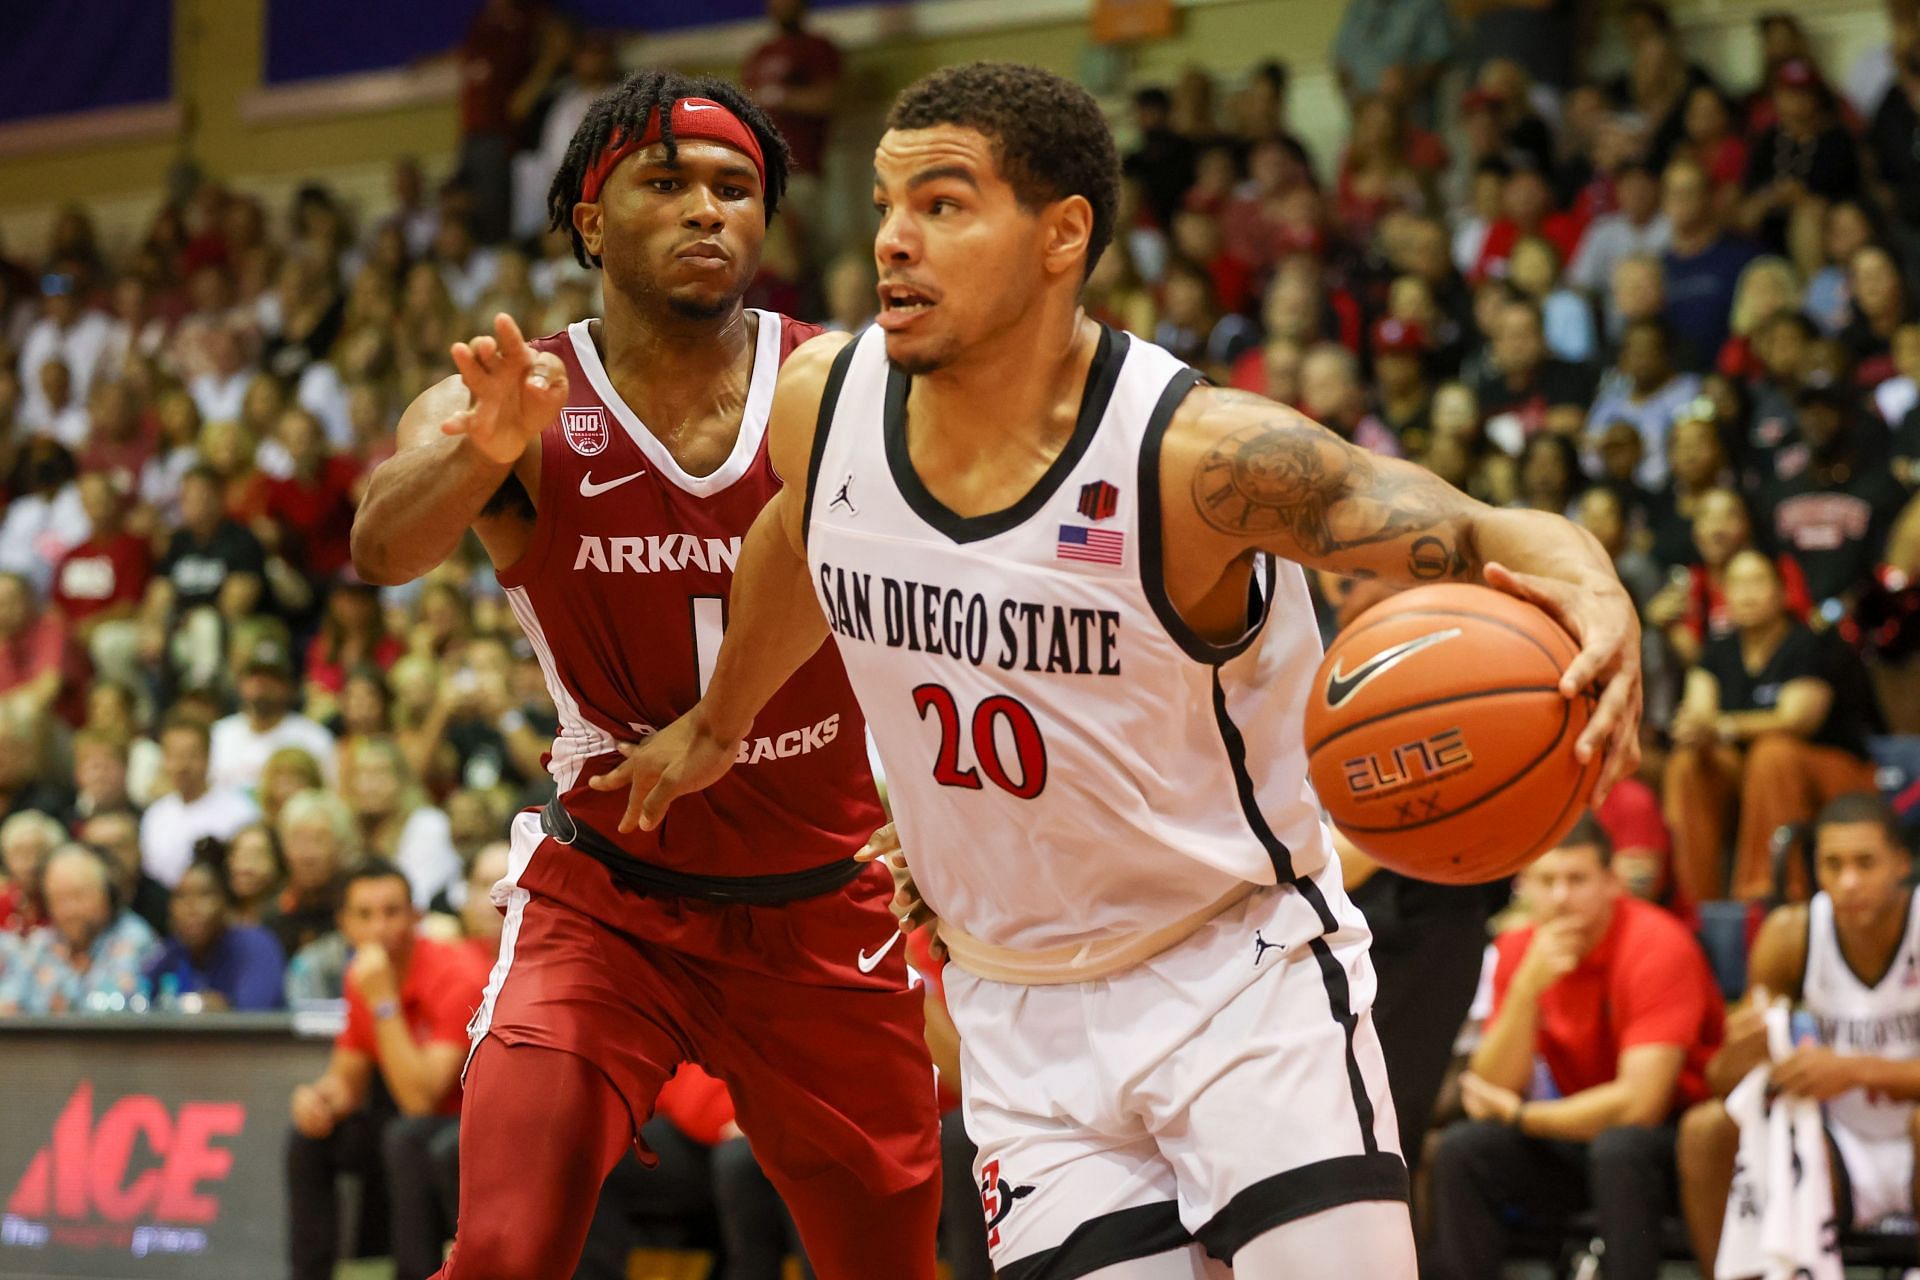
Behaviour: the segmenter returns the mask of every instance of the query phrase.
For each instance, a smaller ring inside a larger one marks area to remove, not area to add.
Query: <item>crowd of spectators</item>
[[[1162,344],[1216,379],[1291,404],[1367,449],[1412,459],[1485,502],[1565,513],[1609,550],[1645,621],[1647,766],[1509,908],[1558,941],[1550,956],[1522,932],[1502,937],[1494,987],[1543,1007],[1564,1048],[1550,1092],[1611,1088],[1621,1033],[1554,980],[1619,947],[1616,916],[1663,954],[1706,902],[1772,896],[1771,840],[1839,795],[1872,788],[1874,736],[1920,725],[1909,668],[1920,629],[1920,16],[1912,0],[1891,0],[1888,42],[1848,69],[1824,65],[1794,16],[1762,18],[1763,71],[1752,83],[1722,83],[1695,61],[1662,4],[1635,0],[1620,13],[1629,63],[1612,78],[1579,75],[1580,6],[1350,0],[1332,56],[1352,124],[1338,155],[1314,155],[1288,125],[1288,68],[1266,61],[1227,94],[1200,69],[1132,94],[1121,230],[1086,286],[1090,313]],[[347,545],[356,502],[404,403],[452,370],[447,348],[503,311],[537,334],[597,313],[598,280],[544,224],[544,179],[591,96],[618,76],[617,41],[528,20],[517,3],[485,7],[459,56],[487,72],[463,99],[461,169],[431,193],[418,164],[396,164],[387,208],[357,211],[317,183],[280,209],[207,177],[159,207],[136,244],[104,245],[84,207],[67,209],[37,260],[0,259],[0,1015],[277,1008],[344,999],[361,1007],[328,1072],[295,1101],[294,1178],[327,1186],[368,1105],[418,1120],[385,1142],[412,1190],[445,1186],[457,1019],[432,1015],[397,1085],[367,1007],[405,1000],[417,956],[477,990],[499,941],[486,889],[503,865],[506,816],[541,799],[556,714],[539,666],[476,546],[408,587],[377,590],[354,578]],[[819,168],[842,74],[838,51],[806,29],[804,4],[776,0],[776,30],[745,75],[794,138],[799,177],[749,300],[852,329],[871,316],[871,268],[860,245],[818,244]],[[1542,1149],[1493,1131],[1533,1088],[1515,1040],[1480,1051],[1461,1099],[1472,1128],[1452,1137],[1452,1249],[1464,1276],[1499,1242],[1477,1204],[1617,1124],[1660,1123],[1705,1096],[1696,1076],[1720,1036],[1717,1008],[1666,1012],[1663,1034],[1687,1039],[1664,1093],[1587,1114]],[[650,1145],[698,1187],[753,1173],[724,1099],[697,1080]],[[1673,1158],[1670,1126],[1662,1143],[1611,1140],[1592,1155],[1595,1196]],[[349,885],[380,900],[404,942],[347,908]],[[445,1228],[446,1192],[405,1212]],[[337,1238],[319,1193],[306,1239]],[[1330,627],[1347,585],[1318,581]],[[1459,1172],[1499,1158],[1503,1172],[1466,1187]],[[1652,917],[1593,884],[1625,886]]]

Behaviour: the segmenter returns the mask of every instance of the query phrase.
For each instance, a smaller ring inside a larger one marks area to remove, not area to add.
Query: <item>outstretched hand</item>
[[[922,899],[901,846],[894,823],[890,822],[875,831],[865,846],[854,854],[855,861],[863,862],[880,861],[892,874],[896,891],[889,907],[902,934],[910,934],[922,926],[934,929],[929,939],[931,954],[937,959],[944,957],[946,950],[938,935],[939,920]]]
[[[568,380],[562,360],[551,353],[529,347],[512,317],[502,312],[494,317],[494,334],[452,344],[452,359],[473,400],[469,407],[449,417],[440,428],[448,436],[464,436],[485,456],[498,464],[512,464],[521,457],[527,445],[552,423],[567,400]]]
[[[1561,676],[1560,693],[1570,699],[1583,696],[1595,685],[1601,686],[1598,702],[1576,745],[1577,758],[1584,764],[1603,751],[1605,756],[1590,802],[1597,806],[1616,782],[1637,770],[1640,757],[1639,733],[1643,698],[1640,625],[1632,600],[1617,581],[1595,587],[1532,574],[1520,573],[1491,562],[1484,573],[1488,584],[1542,608],[1571,634],[1582,648]]]
[[[705,789],[731,770],[738,748],[738,739],[722,742],[705,731],[692,711],[640,743],[622,743],[618,748],[625,759],[606,773],[589,779],[588,787],[600,791],[629,790],[629,800],[617,829],[622,833],[657,829],[671,803],[682,795]]]

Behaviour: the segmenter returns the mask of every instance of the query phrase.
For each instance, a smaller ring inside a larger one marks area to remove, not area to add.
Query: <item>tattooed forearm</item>
[[[1265,547],[1339,569],[1364,549],[1377,565],[1393,543],[1403,547],[1405,574],[1426,581],[1476,579],[1482,570],[1464,497],[1431,474],[1410,465],[1376,458],[1294,412],[1269,406],[1269,416],[1229,434],[1205,454],[1193,476],[1192,493],[1199,512],[1209,525],[1233,537],[1253,539]]]

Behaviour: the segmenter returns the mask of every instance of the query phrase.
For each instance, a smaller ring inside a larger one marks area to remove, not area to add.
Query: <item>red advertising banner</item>
[[[1173,34],[1175,25],[1174,0],[1093,0],[1091,19],[1091,37],[1095,43],[1118,43],[1165,38]]]
[[[285,1271],[284,1151],[290,1090],[324,1066],[326,1042],[294,1038],[285,1019],[175,1018],[144,1020],[132,1018],[0,1021],[0,1059],[6,1063],[4,1105],[0,1105],[0,1275],[120,1280],[253,1280]]]

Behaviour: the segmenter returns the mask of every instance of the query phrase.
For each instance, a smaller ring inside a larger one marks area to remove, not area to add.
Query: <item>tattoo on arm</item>
[[[1234,431],[1209,450],[1194,474],[1192,492],[1198,511],[1210,526],[1232,537],[1288,544],[1301,555],[1337,568],[1345,553],[1386,544],[1403,544],[1407,575],[1422,581],[1473,580],[1483,568],[1462,496],[1432,474],[1400,464],[1381,465],[1373,456],[1296,413],[1279,408],[1269,419]]]

